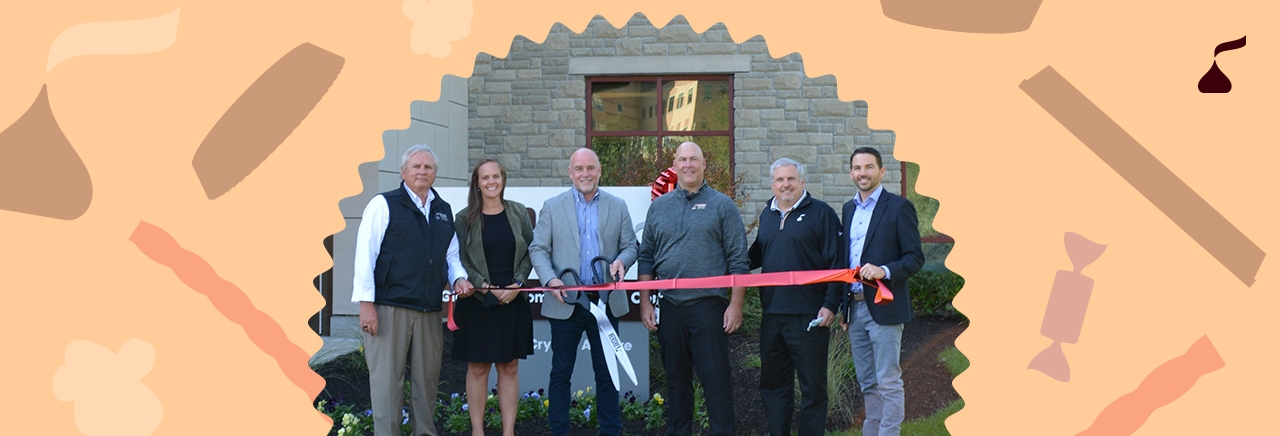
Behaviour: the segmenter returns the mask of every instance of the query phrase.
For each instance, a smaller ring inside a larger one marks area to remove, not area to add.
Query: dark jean
[[[550,319],[552,359],[552,367],[549,383],[548,423],[553,435],[566,435],[570,428],[569,412],[571,399],[571,381],[581,337],[585,331],[589,342],[592,364],[595,376],[596,406],[592,413],[598,421],[601,435],[618,435],[622,427],[619,394],[613,383],[605,358],[595,317],[584,307],[575,304],[573,314],[566,320]],[[609,314],[609,319],[615,330],[619,329],[617,319]]]

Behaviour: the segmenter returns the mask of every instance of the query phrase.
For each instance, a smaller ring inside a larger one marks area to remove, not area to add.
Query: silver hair
[[[431,149],[430,147],[425,144],[415,144],[405,151],[400,160],[400,168],[403,173],[408,164],[410,157],[414,155],[425,153],[431,156],[433,161],[437,161],[438,166],[438,160],[435,153]]]
[[[770,177],[772,180],[776,169],[785,166],[796,166],[800,181],[806,181],[806,171],[803,165],[792,159],[783,157],[777,160],[770,166]]]

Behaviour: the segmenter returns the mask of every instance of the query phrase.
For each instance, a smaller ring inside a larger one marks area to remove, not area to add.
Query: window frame
[[[594,137],[617,137],[650,136],[656,137],[657,143],[662,145],[664,137],[677,136],[728,136],[728,148],[729,174],[736,174],[736,165],[734,85],[735,76],[730,74],[710,75],[604,75],[584,77],[586,84],[585,98],[587,102],[585,113],[586,117],[585,134],[587,148],[593,148]],[[661,107],[651,117],[656,119],[657,128],[653,130],[609,131],[594,131],[592,111],[593,85],[599,82],[609,83],[624,82],[652,82],[656,83],[655,94],[655,105]],[[666,105],[674,102],[674,96],[670,99],[663,98],[663,85],[667,82],[685,80],[714,81],[727,81],[728,99],[728,126],[726,130],[667,130],[665,119],[667,112]]]

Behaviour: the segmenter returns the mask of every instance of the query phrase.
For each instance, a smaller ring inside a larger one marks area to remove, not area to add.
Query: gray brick
[[[534,68],[527,69],[517,70],[516,75],[518,80],[530,80],[539,79],[542,77],[542,73],[540,69]]]
[[[533,95],[525,97],[521,97],[518,104],[536,107],[542,106],[542,107],[550,108],[550,98],[544,94],[540,95]]]
[[[494,71],[489,80],[500,81],[512,81],[516,80],[517,75],[515,70],[505,69]]]
[[[893,145],[895,138],[895,134],[891,131],[873,131],[871,134],[871,140],[873,144],[880,145]]]
[[[833,144],[833,135],[825,133],[810,133],[808,136],[808,140],[809,144],[814,145],[829,145]]]
[[[567,50],[569,47],[569,39],[567,35],[563,34],[553,34],[548,36],[544,43],[547,50],[560,51]]]
[[[766,139],[768,130],[767,128],[745,128],[737,130],[741,133],[743,139]]]
[[[732,43],[693,43],[688,45],[691,53],[700,55],[711,54],[731,54],[736,52],[736,45]]]
[[[798,110],[807,110],[809,105],[809,100],[805,99],[793,98],[787,98],[784,103],[784,109],[789,111]]]
[[[811,85],[826,86],[836,86],[837,84],[836,77],[832,74],[825,75],[813,78],[810,78],[807,84]]]
[[[686,43],[698,41],[697,35],[694,31],[688,24],[678,24],[673,22],[658,30],[658,38],[660,42],[671,43]]]
[[[502,153],[524,153],[527,149],[527,139],[523,136],[507,136],[503,142]]]
[[[526,123],[531,121],[531,108],[524,106],[512,106],[507,107],[502,118],[502,122],[513,123]]]
[[[480,117],[497,117],[502,115],[503,109],[499,107],[484,106],[477,108],[476,116]]]
[[[545,148],[549,146],[549,138],[546,134],[538,134],[533,136],[528,136],[526,140],[527,144],[530,148]],[[545,129],[540,129],[539,133],[543,133],[541,132]]]
[[[749,109],[768,109],[776,107],[776,102],[774,97],[749,97],[741,99],[743,102],[743,107]]]
[[[773,109],[764,109],[760,111],[760,116],[761,120],[780,120],[785,118],[785,113],[784,109],[778,108]]]
[[[499,105],[503,106],[510,105],[512,101],[511,94],[498,94],[494,95],[488,96],[489,100],[489,104],[494,105]]]
[[[502,163],[503,167],[510,173],[518,173],[522,170],[521,155],[505,153],[501,154],[494,153],[489,155],[493,156]],[[508,185],[516,185],[517,179],[514,178],[509,181]]]
[[[530,123],[518,123],[509,125],[509,133],[513,135],[533,135],[538,133],[538,125]]]
[[[769,131],[779,133],[788,133],[797,131],[797,125],[795,121],[783,120],[774,120],[766,123]]]
[[[585,114],[575,112],[571,113],[559,112],[560,122],[560,126],[564,128],[585,128]]]
[[[625,24],[623,29],[616,29],[607,21],[603,19],[593,20],[588,26],[588,32],[584,32],[584,34],[589,33],[596,38],[617,38],[626,36]]]
[[[762,79],[748,78],[740,81],[742,84],[742,89],[751,90],[770,90],[773,85],[773,81],[769,79]],[[735,97],[739,95],[735,93]]]
[[[867,124],[867,117],[856,116],[845,119],[845,128],[848,133],[865,134],[869,133],[870,130]]]
[[[620,56],[633,56],[642,54],[643,48],[643,44],[641,40],[637,38],[624,38],[618,40],[615,47],[616,53]]]
[[[739,44],[739,53],[744,54],[762,54],[767,53],[767,45],[763,42],[759,42],[750,41]]]
[[[802,145],[808,143],[807,139],[807,135],[802,133],[789,133],[784,135],[785,144],[790,145]]]
[[[533,113],[533,123],[553,123],[558,122],[559,118],[557,112],[545,111],[537,111]]]
[[[512,89],[512,82],[488,82],[484,84],[484,92],[491,94],[506,93],[510,93]]]
[[[581,81],[571,81],[562,81],[559,92],[561,97],[585,97],[585,83]]]
[[[811,102],[811,111],[814,116],[852,116],[854,113],[854,107],[851,103],[847,103],[834,99],[818,99]]]
[[[739,110],[735,112],[735,120],[734,125],[739,128],[744,127],[756,127],[760,126],[760,112],[756,110]]]
[[[794,147],[775,147],[770,150],[771,162],[779,158],[786,157],[793,159],[799,162],[811,164],[818,160],[817,147],[798,146]]]
[[[773,84],[776,89],[783,90],[791,90],[800,89],[803,77],[801,73],[795,72],[780,72],[774,76]]]
[[[657,28],[651,24],[646,22],[645,24],[631,25],[626,26],[627,36],[640,38],[641,37],[657,37]]]
[[[566,98],[557,98],[551,100],[551,108],[554,110],[571,110],[575,108],[575,102],[578,99]]]
[[[662,55],[668,54],[669,44],[661,43],[656,43],[652,44],[643,44],[643,54],[647,56]]]
[[[558,129],[551,132],[550,142],[549,145],[553,147],[574,147],[575,145],[573,138],[574,130],[568,129]]]

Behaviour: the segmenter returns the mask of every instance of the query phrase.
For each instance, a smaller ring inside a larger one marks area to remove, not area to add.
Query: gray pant
[[[866,416],[862,431],[864,436],[898,436],[904,419],[905,399],[900,363],[901,339],[903,324],[879,325],[871,318],[865,302],[856,302],[848,330],[857,379],[864,397]]]
[[[393,306],[375,304],[378,320],[377,336],[364,335],[364,348],[370,376],[370,389],[375,436],[399,436],[402,419],[403,389],[406,358],[410,368],[410,397],[409,420],[415,435],[436,436],[434,416],[442,356],[443,334],[441,312],[425,312]]]

